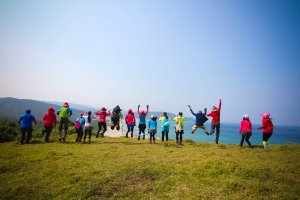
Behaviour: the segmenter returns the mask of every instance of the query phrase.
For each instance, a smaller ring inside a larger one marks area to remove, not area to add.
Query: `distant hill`
[[[0,98],[0,118],[5,118],[18,119],[22,113],[23,114],[27,109],[32,109],[32,114],[38,119],[36,120],[41,120],[44,115],[47,111],[49,107],[53,107],[56,111],[57,110],[63,105],[63,102],[46,102],[34,100],[26,99],[19,99],[10,97],[6,97],[4,98]],[[79,115],[79,113],[86,111],[91,110],[92,112],[98,110],[97,108],[91,106],[87,106],[83,105],[70,103],[70,107],[71,107],[73,111],[73,116],[72,114],[71,120],[75,120]],[[154,115],[158,117],[164,112],[154,112],[154,111],[148,113],[147,118],[149,119],[151,115]],[[122,108],[122,112],[124,116],[124,118],[127,113],[127,109]],[[176,115],[172,113],[168,113],[169,116],[172,120]],[[193,120],[193,118],[187,117],[186,116],[186,120]],[[134,113],[137,119],[139,117],[138,116],[136,112]]]
[[[22,113],[23,114],[27,109],[31,109],[32,113],[37,119],[37,120],[41,120],[44,115],[47,111],[49,107],[53,107],[57,111],[61,106],[54,104],[47,103],[39,101],[27,99],[20,99],[8,97],[5,98],[0,98],[0,117],[3,118],[7,118],[18,119]],[[79,113],[83,111],[76,109],[71,109],[73,110],[73,114],[70,120],[74,120],[79,114]]]

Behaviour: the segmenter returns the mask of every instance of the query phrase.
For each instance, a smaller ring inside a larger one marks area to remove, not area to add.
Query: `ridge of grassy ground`
[[[169,141],[169,144],[161,144],[159,140],[156,145],[150,145],[148,140],[140,141],[130,138],[92,138],[93,142],[89,144],[74,143],[74,136],[69,136],[67,142],[61,143],[54,141],[50,143],[44,143],[35,139],[32,144],[24,145],[19,145],[14,142],[0,144],[0,199],[7,199],[244,199],[298,199],[300,195],[300,145],[293,144],[275,145],[266,150],[259,146],[251,150],[246,145],[241,150],[238,145],[230,145],[202,143],[197,143],[188,140],[183,142],[183,146],[177,146],[174,141]]]

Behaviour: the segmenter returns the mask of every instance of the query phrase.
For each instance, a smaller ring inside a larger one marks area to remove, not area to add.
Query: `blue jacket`
[[[21,128],[32,128],[32,122],[36,122],[36,121],[34,116],[30,114],[24,114],[20,117],[19,121],[21,124]]]
[[[144,115],[139,115],[139,124],[146,124],[146,116]]]
[[[151,119],[148,123],[148,129],[153,129],[157,130],[157,122],[155,120]]]
[[[194,113],[192,109],[190,109],[191,113],[196,117],[195,121],[195,125],[199,126],[203,126],[203,124],[209,119],[206,117],[206,113],[207,111],[208,110],[204,109],[204,113],[200,112],[198,113]]]
[[[83,126],[85,123],[85,118],[81,117],[80,117],[75,120],[80,122],[80,127],[84,127]]]

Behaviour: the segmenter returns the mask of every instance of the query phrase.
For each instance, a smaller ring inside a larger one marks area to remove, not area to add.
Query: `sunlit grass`
[[[14,142],[0,144],[0,195],[2,199],[140,199],[284,199],[297,199],[300,195],[300,145],[275,145],[266,150],[258,146],[252,150],[246,146],[241,150],[238,145],[219,145],[186,141],[183,146],[177,146],[173,140],[167,144],[161,143],[150,145],[148,140],[142,141],[129,138],[97,138],[93,136],[91,144],[74,143],[74,134],[68,137],[67,143],[59,143],[51,137],[52,141],[47,144],[37,139],[33,139],[33,144],[19,145]]]

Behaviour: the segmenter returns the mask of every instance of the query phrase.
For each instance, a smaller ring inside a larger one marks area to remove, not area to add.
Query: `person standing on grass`
[[[179,144],[182,145],[182,136],[184,133],[184,127],[185,117],[184,117],[182,112],[179,112],[177,116],[174,119],[176,123],[175,127],[176,137],[176,144],[179,145]]]
[[[84,114],[86,115],[83,115],[84,120],[85,118],[84,133],[84,143],[85,143],[87,135],[88,134],[89,134],[89,138],[88,143],[92,142],[91,141],[92,130],[93,128],[91,124],[92,120],[92,115],[91,117],[92,112],[91,111],[87,111],[89,112]]]
[[[43,119],[44,129],[45,134],[46,132],[45,138],[45,142],[49,142],[49,137],[52,131],[53,127],[57,126],[56,125],[56,116],[55,111],[52,107],[48,109],[48,112],[44,115]]]
[[[201,112],[203,111],[198,111],[198,113],[194,113],[190,105],[187,106],[189,107],[192,114],[194,115],[196,119],[195,120],[195,124],[192,128],[192,134],[194,134],[194,132],[195,132],[197,128],[199,128],[203,129],[206,134],[209,135],[209,133],[204,125],[204,123],[208,120],[207,116],[206,118],[207,108],[204,109],[204,113]]]
[[[154,145],[155,143],[155,135],[157,132],[157,117],[153,115],[151,116],[151,120],[149,120],[148,125],[148,132],[150,135],[150,144],[152,144],[152,140]]]
[[[216,136],[215,143],[218,144],[220,132],[220,116],[222,100],[220,98],[219,103],[218,109],[216,106],[211,107],[213,108],[212,109],[211,113],[207,114],[207,116],[212,117],[212,121],[211,126],[210,135],[212,135],[213,134],[215,129],[216,129]]]
[[[149,105],[147,105],[147,109],[146,112],[143,110],[140,111],[140,105],[138,105],[138,109],[139,121],[139,133],[138,140],[140,140],[141,133],[143,133],[143,141],[145,138],[146,122],[146,117],[148,113],[149,107]]]
[[[164,142],[164,136],[166,136],[166,142],[168,142],[168,136],[170,124],[169,117],[166,111],[165,113],[164,111],[163,116],[162,114],[159,120],[160,122],[161,120],[162,125],[161,129],[162,133],[162,142]]]
[[[72,113],[72,109],[70,108],[68,103],[66,101],[63,106],[57,111],[57,115],[60,117],[59,128],[59,136],[60,134],[59,141],[63,140],[64,142],[65,140],[67,135],[68,129],[69,117],[71,117]],[[64,126],[64,135],[62,138],[62,130]]]
[[[123,116],[121,112],[123,110],[121,109],[120,108],[118,104],[113,110],[111,116],[111,128],[113,131],[115,127],[119,132],[120,128],[120,118],[122,121]]]
[[[258,130],[263,129],[263,145],[265,149],[269,147],[268,141],[270,137],[271,137],[273,133],[273,129],[274,127],[272,121],[272,119],[270,117],[270,113],[265,113],[261,114],[261,115],[263,119],[262,122],[262,126],[257,129],[260,129]]]
[[[129,108],[128,113],[125,118],[125,121],[127,125],[128,130],[127,130],[126,134],[126,138],[128,138],[128,133],[131,132],[131,139],[133,136],[133,131],[134,127],[136,124],[136,122],[134,114],[131,108],[130,110]]]
[[[25,114],[21,115],[21,116],[18,121],[19,125],[20,123],[21,131],[20,144],[24,144],[24,142],[25,140],[27,144],[29,144],[32,136],[33,127],[32,126],[33,121],[36,126],[36,121],[34,116],[31,114],[31,110],[26,110]],[[26,138],[26,134],[27,132],[27,136]]]
[[[74,125],[75,129],[76,133],[77,133],[77,137],[75,141],[76,142],[81,142],[83,135],[83,127],[85,123],[85,118],[83,117],[84,113],[80,113],[80,117],[76,119],[75,126]]]
[[[97,131],[96,138],[100,137],[99,136],[99,132],[102,138],[104,137],[104,133],[107,131],[106,118],[106,117],[111,115],[110,111],[106,112],[106,108],[104,107],[103,107],[98,112],[94,112],[96,113],[94,114],[99,116],[99,118],[98,124],[99,130]],[[102,133],[101,131],[102,129]]]
[[[240,147],[242,148],[244,141],[245,139],[250,148],[252,148],[252,146],[249,140],[249,139],[252,135],[252,124],[249,118],[249,116],[250,115],[247,114],[243,115],[243,119],[240,124],[240,128],[239,132],[242,136],[240,143]]]

